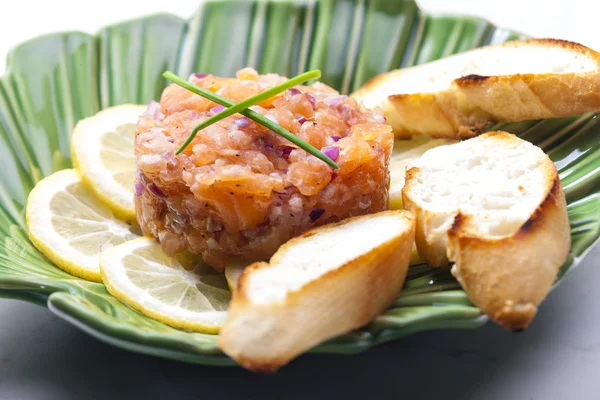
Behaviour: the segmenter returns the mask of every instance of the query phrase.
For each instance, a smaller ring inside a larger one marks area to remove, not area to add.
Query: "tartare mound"
[[[381,115],[361,107],[354,99],[341,95],[327,85],[316,83],[311,86],[297,86],[252,108],[317,148],[337,162],[340,168],[336,170],[265,127],[238,114],[227,118],[199,132],[190,145],[179,155],[174,155],[195,126],[222,110],[221,106],[176,85],[171,85],[164,90],[159,103],[152,102],[136,126],[135,152],[138,168],[135,199],[137,219],[144,233],[156,237],[166,253],[173,254],[185,250],[201,255],[205,262],[220,270],[231,256],[251,261],[268,259],[282,243],[312,227],[358,215],[387,210],[389,184],[388,163],[393,144],[393,133]],[[222,78],[206,74],[193,74],[188,81],[238,103],[288,79],[272,74],[260,75],[252,69],[246,68],[237,72],[237,78]]]

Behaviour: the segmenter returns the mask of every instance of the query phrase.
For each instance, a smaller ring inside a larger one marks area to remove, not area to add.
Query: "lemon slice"
[[[402,189],[404,185],[406,168],[410,163],[418,158],[429,149],[440,146],[455,143],[455,140],[443,139],[432,139],[426,136],[422,135],[413,138],[409,140],[395,140],[394,147],[390,160],[389,168],[390,172],[390,185],[389,196],[391,209],[402,209]]]
[[[104,110],[89,118],[82,120],[76,125],[72,137],[71,152],[74,165],[82,177],[83,182],[88,185],[97,197],[111,209],[118,218],[129,220],[135,220],[134,201],[134,190],[136,166],[134,155],[134,129],[139,117],[145,110],[145,106],[135,105],[121,105]]]
[[[229,288],[231,292],[234,292],[240,277],[242,273],[248,264],[243,262],[235,262],[231,263],[228,263],[225,268],[224,272],[227,283]]]
[[[423,262],[418,253],[418,250],[415,243],[413,243],[413,245],[411,249],[411,254],[409,263],[410,265],[414,265],[419,264]]]
[[[159,244],[153,239],[145,237],[124,243],[102,252],[100,260],[102,279],[109,292],[118,299],[149,317],[176,328],[207,333],[217,333],[225,320],[231,296],[224,276],[205,264],[186,254],[170,257],[165,254]]]
[[[75,276],[90,280],[101,281],[98,259],[100,250],[137,237],[130,225],[115,219],[110,209],[100,202],[82,182],[76,171],[71,169],[57,172],[39,182],[30,193],[26,209],[26,217],[30,240],[39,250],[59,267]]]

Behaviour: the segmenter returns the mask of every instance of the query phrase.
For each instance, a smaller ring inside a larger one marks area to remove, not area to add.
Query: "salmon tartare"
[[[200,255],[206,263],[221,271],[231,257],[252,261],[267,259],[287,240],[313,227],[353,216],[377,212],[388,208],[389,173],[388,164],[393,145],[393,132],[380,114],[362,107],[354,100],[321,83],[308,86],[296,86],[251,108],[322,151],[340,166],[335,169],[263,126],[239,114],[228,117],[200,131],[180,155],[174,154],[195,127],[224,108],[177,85],[170,85],[163,92],[159,103],[152,102],[136,126],[135,153],[138,170],[135,188],[135,202],[137,219],[144,234],[157,238],[166,253],[172,255],[185,250]],[[260,75],[251,68],[238,71],[236,78],[222,78],[207,74],[194,74],[188,79],[192,83],[237,103],[287,80],[287,78],[272,74]]]

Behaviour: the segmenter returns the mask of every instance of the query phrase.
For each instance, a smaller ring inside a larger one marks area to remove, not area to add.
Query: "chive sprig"
[[[305,151],[323,161],[335,169],[339,169],[338,164],[322,152],[274,122],[270,120],[258,113],[249,109],[252,106],[276,95],[292,87],[312,79],[318,79],[321,75],[320,70],[312,70],[294,77],[283,83],[249,98],[239,103],[235,103],[225,98],[205,89],[199,87],[181,78],[169,70],[163,73],[163,77],[184,88],[213,102],[221,105],[227,108],[203,122],[194,128],[186,140],[175,154],[180,154],[191,142],[197,133],[203,129],[231,115],[238,113],[262,125],[283,137]]]

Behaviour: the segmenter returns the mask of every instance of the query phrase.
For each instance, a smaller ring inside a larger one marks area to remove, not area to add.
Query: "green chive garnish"
[[[197,126],[176,153],[179,154],[187,147],[197,132],[218,121],[228,116],[239,113],[273,131],[307,152],[312,155],[323,161],[335,169],[339,169],[339,166],[330,158],[313,146],[296,136],[279,125],[259,114],[247,108],[266,99],[267,99],[289,88],[306,81],[320,77],[320,71],[314,70],[300,75],[255,96],[250,97],[242,102],[237,104],[212,92],[199,87],[179,77],[170,71],[163,72],[163,77],[192,92],[228,108]]]
[[[199,131],[221,120],[237,113],[272,97],[292,87],[303,83],[311,79],[317,79],[321,76],[321,72],[318,70],[312,70],[292,78],[280,85],[271,88],[254,96],[248,98],[243,101],[220,112],[195,127],[186,140],[181,146],[176,153],[177,154],[181,153],[192,141],[198,132]]]

